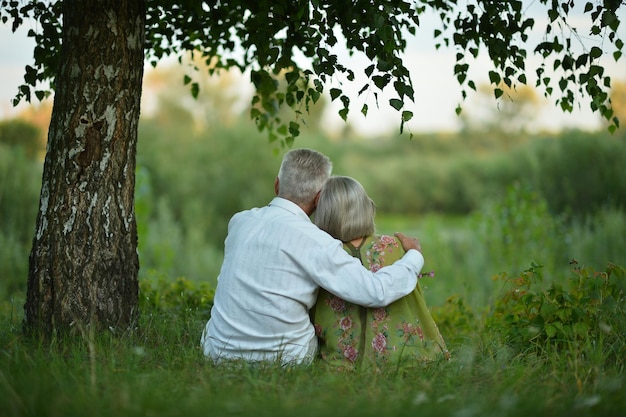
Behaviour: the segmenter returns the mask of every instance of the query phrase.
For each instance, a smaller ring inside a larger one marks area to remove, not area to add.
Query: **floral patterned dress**
[[[348,302],[320,288],[316,305],[310,312],[320,344],[320,356],[323,361],[342,368],[365,368],[395,365],[405,361],[419,361],[426,362],[449,357],[444,341],[427,307],[419,282],[413,292],[384,308],[366,308]],[[361,258],[362,264],[374,272],[387,264],[391,264],[402,256],[403,251],[398,238],[383,235],[366,238],[359,248],[352,247],[352,254]],[[347,251],[351,252],[349,245],[343,245]]]

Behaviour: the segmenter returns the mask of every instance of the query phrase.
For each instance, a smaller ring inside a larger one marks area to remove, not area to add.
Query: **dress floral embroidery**
[[[384,308],[366,308],[352,304],[321,289],[319,294],[317,303],[312,312],[316,333],[320,341],[320,355],[324,361],[341,368],[375,367],[407,360],[429,361],[449,357],[444,341],[426,305],[422,290],[419,284],[412,293]],[[368,237],[361,247],[364,265],[374,271],[394,262],[402,256],[403,251],[398,240],[394,237],[384,235]]]

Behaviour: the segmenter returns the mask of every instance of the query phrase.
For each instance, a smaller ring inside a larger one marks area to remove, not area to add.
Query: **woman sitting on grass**
[[[429,361],[449,357],[444,341],[427,307],[419,282],[413,292],[384,308],[367,308],[352,304],[320,288],[316,304],[310,313],[319,339],[319,351],[322,361],[344,368],[364,368],[399,364],[406,361]],[[375,206],[359,182],[349,177],[336,176],[330,178],[321,191],[314,219],[316,225],[344,243],[344,249],[361,260],[363,265],[373,271],[392,263],[403,255],[402,247],[396,237],[375,234],[374,220]]]

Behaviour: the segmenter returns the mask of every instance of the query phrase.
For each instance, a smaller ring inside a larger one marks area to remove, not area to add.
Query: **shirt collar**
[[[310,219],[307,215],[302,209],[301,207],[289,200],[279,197],[274,197],[268,205],[274,207],[278,207],[283,209],[297,216],[303,217],[310,221]]]

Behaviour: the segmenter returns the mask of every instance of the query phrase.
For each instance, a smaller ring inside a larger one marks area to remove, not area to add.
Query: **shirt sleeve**
[[[424,258],[419,251],[411,249],[400,259],[391,265],[383,267],[374,273],[362,266],[359,260],[348,254],[337,240],[336,245],[330,245],[324,250],[320,251],[320,258],[313,261],[315,267],[311,274],[315,282],[323,288],[344,300],[367,307],[383,307],[410,293],[417,286],[417,276],[420,272],[424,264]]]

